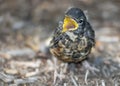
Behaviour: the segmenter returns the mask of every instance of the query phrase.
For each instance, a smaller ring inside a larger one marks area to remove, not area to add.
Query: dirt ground
[[[120,1],[118,0],[62,0],[0,0],[0,86],[120,86],[120,15]],[[91,53],[86,61],[88,61],[92,67],[96,68],[96,71],[92,71],[88,70],[84,67],[83,68],[82,62],[74,64],[70,64],[60,61],[51,55],[48,48],[49,44],[50,38],[59,21],[63,19],[65,10],[71,7],[77,7],[81,8],[88,17],[88,19],[92,26],[95,31],[96,37],[96,44]]]

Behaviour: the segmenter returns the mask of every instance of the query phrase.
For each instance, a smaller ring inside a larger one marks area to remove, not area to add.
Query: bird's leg
[[[73,71],[75,71],[76,66],[75,63],[68,63],[68,70]]]
[[[57,58],[54,57],[53,59],[54,67],[54,78],[53,85],[55,85],[57,80],[57,78],[61,80],[65,77],[64,72],[65,70],[66,72],[67,66],[65,63],[62,69],[61,71],[61,65],[58,65],[58,61]],[[64,69],[63,70],[63,68],[64,68]]]
[[[85,60],[85,61],[82,62],[82,66],[83,65],[85,69],[90,71],[94,74],[97,74],[94,72],[98,72],[101,71],[93,66],[91,66],[89,62]]]

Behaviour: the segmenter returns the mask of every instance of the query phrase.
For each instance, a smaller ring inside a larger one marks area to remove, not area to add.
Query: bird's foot
[[[92,67],[88,61],[83,61],[82,64],[86,70],[87,70],[93,73],[93,74],[97,74],[95,73],[101,71],[97,68],[93,66]]]

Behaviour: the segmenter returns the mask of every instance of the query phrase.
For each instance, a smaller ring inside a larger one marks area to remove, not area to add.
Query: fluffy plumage
[[[94,31],[91,26],[89,22],[87,21],[86,17],[81,9],[77,8],[72,8],[68,10],[65,14],[65,18],[60,24],[59,22],[59,26],[55,29],[52,40],[51,39],[50,46],[50,51],[54,56],[63,61],[68,62],[79,62],[86,58],[89,54],[91,50],[92,46],[93,47],[95,43],[95,36]],[[75,30],[75,27],[74,22],[72,25],[71,19],[72,21],[74,20],[78,25],[78,26]],[[70,17],[67,22],[66,21],[66,17]],[[65,21],[68,24],[69,25],[65,25]],[[65,30],[63,29],[68,28]],[[73,27],[70,27],[71,26]]]

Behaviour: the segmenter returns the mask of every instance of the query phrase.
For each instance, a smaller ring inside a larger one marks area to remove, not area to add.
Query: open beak
[[[71,30],[76,30],[78,28],[78,24],[75,20],[68,16],[67,17],[66,15],[64,20],[62,32],[65,32]]]

